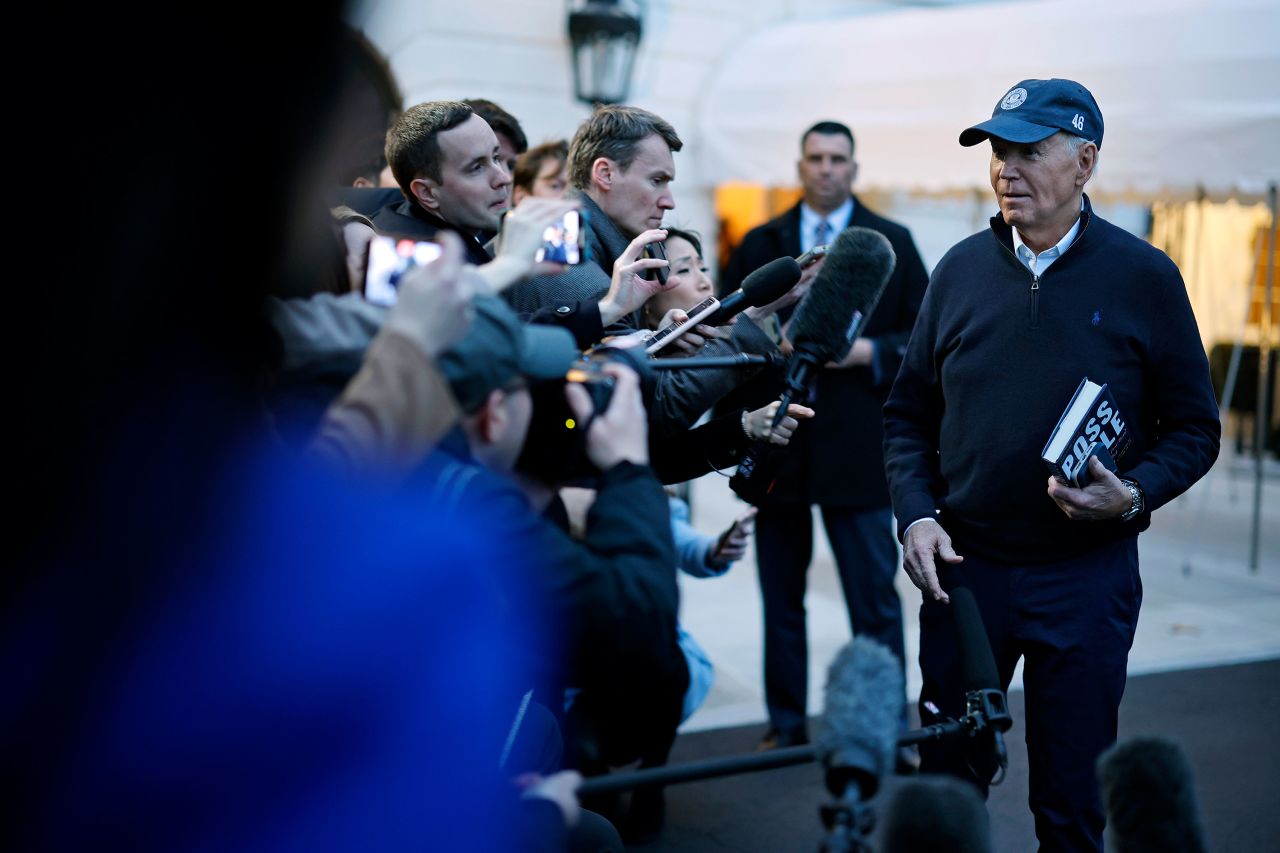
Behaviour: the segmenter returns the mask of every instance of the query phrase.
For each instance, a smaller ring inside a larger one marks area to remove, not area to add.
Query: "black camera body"
[[[652,392],[652,373],[647,364],[647,356],[642,348],[621,348],[602,345],[591,350],[571,366],[563,379],[537,383],[530,387],[533,404],[533,413],[523,448],[516,464],[518,471],[546,485],[561,486],[591,482],[600,472],[586,454],[586,435],[596,417],[607,410],[613,395],[616,380],[602,369],[610,361],[622,362],[640,375],[642,397],[647,400]],[[579,422],[566,397],[566,387],[571,383],[579,384],[591,398],[592,414],[583,422]]]

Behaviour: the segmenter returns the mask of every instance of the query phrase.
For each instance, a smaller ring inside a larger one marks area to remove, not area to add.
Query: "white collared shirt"
[[[800,209],[801,222],[800,227],[800,240],[802,252],[808,251],[818,244],[815,237],[818,224],[825,219],[831,228],[826,242],[833,240],[848,224],[853,211],[853,200],[850,196],[844,204],[824,217],[802,202]]]
[[[1052,263],[1058,259],[1072,245],[1079,233],[1082,218],[1077,217],[1076,221],[1064,236],[1056,245],[1037,254],[1025,244],[1017,228],[1012,228],[1015,253],[1019,260],[1036,276],[1042,276]],[[1080,208],[1083,212],[1083,198]]]

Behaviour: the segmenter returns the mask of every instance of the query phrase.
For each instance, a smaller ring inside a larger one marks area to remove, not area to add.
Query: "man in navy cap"
[[[1105,125],[1092,93],[1072,80],[1023,80],[1001,96],[990,118],[959,135],[964,147],[991,141],[990,179],[1000,209],[988,229],[954,246],[935,269],[901,369],[885,407],[886,466],[908,574],[925,595],[920,616],[921,714],[963,715],[964,688],[947,593],[968,586],[977,600],[1005,690],[1023,658],[1031,805],[1042,850],[1101,850],[1104,817],[1093,769],[1097,756],[1116,740],[1118,710],[1141,599],[1136,540],[1153,511],[1185,491],[1210,468],[1218,452],[1220,425],[1206,358],[1180,273],[1165,255],[1096,215],[1084,190],[1097,165]],[[1083,377],[1108,384],[1133,436],[1114,473],[1091,459],[1089,485],[1077,489],[1049,477],[1039,454]],[[967,743],[921,745],[922,771],[954,773],[986,788],[996,769],[995,744],[980,738]]]

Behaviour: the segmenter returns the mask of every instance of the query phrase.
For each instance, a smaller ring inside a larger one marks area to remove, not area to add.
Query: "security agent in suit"
[[[828,244],[845,228],[859,225],[886,235],[897,257],[896,266],[883,295],[846,361],[821,371],[811,402],[818,415],[796,432],[772,493],[761,503],[757,521],[757,557],[765,623],[765,689],[771,728],[760,746],[767,748],[807,742],[806,707],[808,666],[804,598],[812,545],[811,505],[818,504],[833,549],[853,632],[873,637],[904,658],[901,602],[893,585],[898,559],[883,462],[881,409],[899,365],[929,278],[908,229],[872,212],[850,193],[857,170],[852,132],[846,125],[822,121],[803,133],[798,171],[805,195],[802,201],[783,215],[749,232],[730,260],[721,278],[722,293],[733,292],[749,272],[780,256],[797,256],[817,245]],[[805,272],[811,279],[820,268],[818,264]]]

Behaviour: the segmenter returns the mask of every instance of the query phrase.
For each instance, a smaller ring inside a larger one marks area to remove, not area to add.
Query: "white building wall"
[[[408,105],[428,100],[482,97],[496,101],[520,120],[532,144],[570,136],[590,110],[574,99],[567,28],[568,0],[496,0],[484,4],[440,0],[369,0],[353,10],[348,19],[386,56]],[[708,256],[715,252],[714,185],[698,170],[703,145],[696,118],[704,105],[711,76],[749,38],[763,28],[783,22],[840,18],[921,5],[887,0],[652,0],[642,5],[644,31],[633,78],[631,103],[659,114],[675,125],[686,146],[676,157],[677,179],[673,186],[677,207],[667,218],[668,224],[702,231]],[[875,200],[878,211],[910,226],[929,269],[956,241],[984,227],[995,206],[989,194],[929,199],[905,192],[881,193]],[[984,0],[939,0],[929,5],[960,5]],[[845,120],[858,132],[858,116],[815,116]],[[760,57],[760,63],[787,62],[786,57]],[[782,129],[798,136],[804,127]],[[767,183],[770,177],[762,173],[756,180]]]
[[[532,144],[571,135],[590,109],[574,100],[566,24],[569,5],[565,0],[531,0],[465,3],[436,0],[371,0],[351,12],[350,19],[387,58],[409,105],[427,100],[484,97],[496,101],[520,120]],[[673,186],[678,208],[667,217],[670,224],[697,229],[713,239],[716,230],[712,187],[698,173],[700,141],[695,120],[709,75],[735,47],[760,28],[781,21],[845,16],[881,10],[895,4],[865,0],[658,0],[644,4],[644,31],[633,80],[631,103],[661,115],[675,126],[686,146],[676,157],[677,179]],[[707,251],[714,251],[714,240],[708,239]]]

